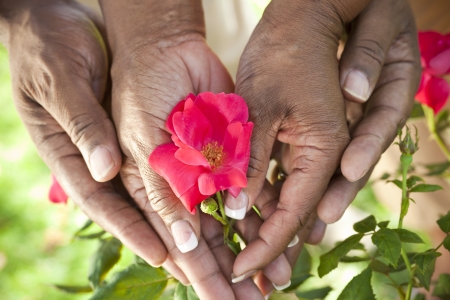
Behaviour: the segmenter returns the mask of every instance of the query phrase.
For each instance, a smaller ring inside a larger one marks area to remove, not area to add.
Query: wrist
[[[201,0],[149,0],[145,1],[139,0],[120,1],[116,0],[100,0],[100,5],[104,16],[108,39],[113,54],[126,49],[128,50],[137,48],[141,45],[169,39],[175,39],[186,36],[205,36],[205,29],[202,6]]]
[[[35,8],[41,7],[45,5],[61,2],[63,0],[17,0],[13,1],[7,0],[0,0],[0,41],[7,49],[9,45],[9,38],[14,27],[13,25],[16,23],[20,23],[22,16],[26,16]],[[67,1],[64,1],[65,3],[73,1],[71,0]]]

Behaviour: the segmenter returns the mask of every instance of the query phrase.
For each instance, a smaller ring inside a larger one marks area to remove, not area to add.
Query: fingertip
[[[351,69],[346,75],[341,87],[342,87],[344,96],[347,100],[359,103],[363,103],[367,101],[370,96],[371,90],[370,83],[366,74],[356,69]]]
[[[305,242],[312,245],[316,245],[320,243],[322,240],[324,236],[327,224],[319,218],[318,218],[315,223]]]
[[[112,179],[116,176],[120,169],[121,163],[121,155],[114,155],[115,153],[110,150],[109,147],[103,145],[99,145],[90,152],[89,157],[89,168],[92,176],[95,180],[99,182],[103,182],[108,181]]]

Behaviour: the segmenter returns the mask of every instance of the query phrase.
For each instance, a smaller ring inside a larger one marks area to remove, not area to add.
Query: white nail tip
[[[265,296],[265,300],[268,300],[270,297],[272,293],[273,292],[270,293]]]
[[[245,219],[244,218],[246,214],[246,207],[240,208],[242,209],[234,210],[225,205],[225,213],[228,217],[239,220]]]
[[[291,285],[291,281],[289,279],[288,283],[284,284],[285,285],[277,286],[276,284],[272,283],[275,289],[279,291],[283,290],[290,286]]]
[[[186,253],[194,249],[198,246],[198,241],[196,236],[195,233],[191,233],[191,235],[188,241],[181,245],[177,244],[176,245],[180,251],[180,252],[185,253]]]
[[[291,242],[289,243],[287,247],[292,247],[296,245],[299,241],[299,239],[297,235],[295,235],[295,236]]]
[[[245,278],[245,274],[242,275],[237,277],[236,277],[232,279],[232,283],[237,283],[243,281]]]

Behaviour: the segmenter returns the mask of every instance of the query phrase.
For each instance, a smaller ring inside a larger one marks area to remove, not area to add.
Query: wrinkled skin
[[[333,223],[341,217],[347,207],[367,181],[373,167],[382,154],[395,138],[397,128],[403,126],[411,111],[420,76],[420,64],[414,20],[407,1],[371,1],[368,6],[362,1],[340,1],[347,4],[330,11],[329,7],[322,7],[322,16],[312,14],[313,8],[304,7],[296,9],[295,2],[290,6],[274,1],[270,4],[252,36],[241,59],[237,77],[236,90],[249,103],[250,119],[255,123],[249,172],[249,208],[260,195],[271,154],[277,142],[284,143],[278,156],[284,169],[289,175],[282,185],[279,202],[275,198],[266,206],[272,206],[270,217],[266,219],[259,232],[259,236],[238,255],[232,271],[237,275],[265,266],[283,252],[296,233],[305,239],[310,229],[313,233],[312,242],[319,240],[326,223]],[[368,78],[370,96],[366,103],[345,89],[345,78],[351,70],[358,70]],[[340,61],[336,60],[338,40],[346,24],[353,20],[350,36]],[[294,13],[300,14],[297,18],[299,24],[285,23],[281,20],[293,18]],[[286,251],[298,253],[302,243],[302,238],[300,243]],[[320,219],[314,224],[317,214]]]

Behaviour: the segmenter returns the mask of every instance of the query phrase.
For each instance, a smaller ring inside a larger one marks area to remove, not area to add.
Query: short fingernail
[[[240,282],[253,275],[256,273],[256,270],[251,270],[239,276],[234,276],[236,275],[232,274],[231,273],[232,283],[236,283]]]
[[[103,180],[115,164],[110,152],[105,146],[97,146],[91,153],[89,158],[89,162],[94,179],[98,181]]]
[[[355,70],[351,70],[347,75],[343,87],[345,91],[362,101],[366,101],[369,97],[369,82],[366,76],[362,72]]]
[[[225,200],[225,214],[229,217],[234,219],[241,220],[245,217],[249,200],[248,201],[248,197],[246,193],[241,191],[237,197],[238,198],[234,198],[229,192]]]
[[[176,245],[181,252],[184,253],[188,252],[194,249],[198,246],[198,240],[192,228],[188,222],[184,220],[180,220],[172,224],[171,229],[174,240]]]
[[[279,286],[274,283],[272,283],[275,289],[279,291],[283,290],[290,286],[291,285],[291,281],[289,279],[288,283],[281,285],[279,285]]]
[[[297,235],[295,235],[295,236],[291,242],[289,243],[287,247],[292,247],[296,245],[299,241],[299,239]]]

